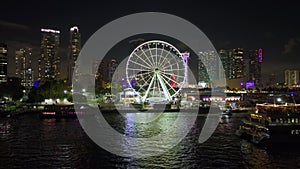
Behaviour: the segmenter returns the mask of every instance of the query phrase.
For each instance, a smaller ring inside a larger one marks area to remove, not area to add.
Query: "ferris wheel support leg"
[[[170,102],[171,98],[170,94],[166,86],[163,82],[162,77],[158,74],[157,73],[157,77],[160,83],[160,84],[162,87],[165,97],[167,97],[167,98]]]
[[[146,102],[145,101],[150,90],[154,81],[155,76],[155,74],[152,78],[148,88],[145,94],[142,98],[142,102]]]

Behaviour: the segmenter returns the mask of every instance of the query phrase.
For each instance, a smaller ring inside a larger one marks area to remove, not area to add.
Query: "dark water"
[[[37,115],[31,114],[22,116],[14,120],[8,119],[0,119],[0,124],[6,126],[6,132],[0,133],[0,168],[300,168],[300,149],[292,145],[288,146],[281,145],[280,148],[259,147],[238,138],[233,134],[239,125],[241,120],[245,114],[235,114],[229,119],[222,119],[216,130],[210,139],[206,142],[202,144],[198,143],[199,134],[206,117],[205,115],[199,115],[195,124],[186,138],[173,148],[162,155],[143,159],[139,159],[120,157],[112,154],[99,147],[86,135],[77,119],[65,119],[60,120],[50,119],[40,120]],[[128,130],[128,126],[125,119],[120,114],[106,114],[105,117],[118,131],[134,136],[146,136],[150,133],[156,133],[160,130],[157,128],[147,128],[147,125],[139,126],[130,126],[135,130]],[[177,114],[172,113],[165,113],[162,118],[172,121]]]

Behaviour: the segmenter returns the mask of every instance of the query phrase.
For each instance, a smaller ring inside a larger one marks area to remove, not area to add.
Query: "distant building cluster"
[[[62,68],[61,65],[61,58],[62,58],[60,50],[61,50],[60,44],[61,38],[59,30],[50,29],[46,29],[42,28],[40,31],[41,35],[40,48],[37,61],[38,65],[36,66],[33,65],[33,54],[32,48],[26,46],[21,48],[16,49],[13,53],[15,53],[15,78],[19,78],[22,86],[29,90],[33,86],[35,82],[39,82],[40,85],[47,81],[54,80],[62,80],[61,73]],[[81,37],[78,26],[70,27],[70,36],[68,52],[67,65],[67,77],[66,81],[71,85],[73,72],[77,73],[75,66],[76,61],[81,49]],[[8,78],[7,75],[7,70],[8,58],[7,45],[3,43],[0,43],[0,83],[7,83]]]
[[[220,79],[226,79],[228,86],[233,88],[237,87],[250,88],[263,87],[262,74],[263,53],[262,49],[255,49],[246,51],[242,48],[236,48],[232,49],[224,49],[217,51],[198,51],[198,82],[199,86],[207,87],[211,87],[211,82]],[[58,80],[62,80],[62,65],[62,61],[61,50],[61,34],[60,30],[41,28],[40,33],[41,36],[38,57],[35,63],[33,53],[33,48],[24,46],[13,51],[15,60],[15,73],[14,78],[19,78],[20,84],[28,90],[35,84],[42,84],[47,81]],[[67,67],[64,68],[66,72],[64,77],[67,83],[71,86],[73,77],[75,80],[79,78],[80,73],[75,64],[81,50],[81,35],[78,27],[74,26],[69,29],[69,34],[67,58]],[[115,59],[94,61],[92,70],[95,77],[96,85],[106,88],[109,81],[113,83],[117,82],[121,84],[125,83],[124,77],[117,77],[120,73],[116,73],[119,62]],[[9,82],[7,67],[8,63],[8,46],[4,43],[0,43],[0,84]],[[291,87],[299,85],[299,70],[285,70],[284,74],[285,80],[281,85]],[[272,74],[267,78],[266,87],[275,87],[279,85],[277,74]],[[144,39],[137,39],[129,42],[131,50],[145,41]],[[187,65],[189,53],[185,52],[183,54]],[[186,69],[186,76],[189,77]],[[186,83],[188,83],[188,78],[186,78]],[[36,62],[38,65],[34,66]]]
[[[201,83],[209,83],[214,80],[221,79],[226,79],[230,85],[230,81],[234,81],[246,88],[251,87],[262,87],[261,63],[262,65],[262,49],[253,50],[249,50],[246,55],[243,48],[235,48],[233,49],[227,49],[229,50],[222,49],[217,53],[214,51],[203,51],[199,52],[198,73],[198,78]]]
[[[94,61],[93,68],[93,73],[95,73],[95,77],[96,85],[103,88],[107,88],[108,82],[116,83],[115,82],[121,83],[122,79],[122,77],[118,77],[119,72],[118,74],[116,71],[118,71],[117,68],[119,63],[118,62],[116,59],[112,59],[107,61],[105,60],[100,61],[98,60]]]

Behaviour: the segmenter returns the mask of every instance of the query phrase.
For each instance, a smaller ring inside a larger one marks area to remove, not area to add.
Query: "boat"
[[[50,105],[45,105],[43,111],[40,112],[40,118],[77,118],[77,115],[87,114],[88,115],[89,113],[88,108],[89,110],[89,106],[85,106],[83,105],[78,109],[81,111],[76,111],[74,107],[74,104],[54,104]]]
[[[268,95],[265,103],[260,104],[256,104],[255,111],[251,113],[248,119],[244,120],[242,124],[236,132],[236,135],[249,140],[254,143],[258,144],[279,143],[288,142],[292,143],[296,143],[300,141],[300,104],[296,104],[294,99],[292,95],[284,94],[279,94],[275,95],[273,94]]]

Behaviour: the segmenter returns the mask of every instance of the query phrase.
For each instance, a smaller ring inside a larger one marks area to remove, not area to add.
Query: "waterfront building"
[[[299,71],[297,70],[285,70],[285,82],[286,86],[290,87],[294,85],[297,85],[299,82]]]
[[[60,35],[60,31],[51,29],[41,29],[41,36],[40,57],[38,61],[38,77],[40,81],[44,82],[48,80],[58,80],[60,77],[60,57],[58,51],[59,53]]]
[[[69,50],[69,58],[68,73],[67,78],[68,76],[68,83],[71,84],[72,82],[72,78],[74,74],[75,76],[75,78],[79,76],[77,68],[75,68],[77,58],[78,58],[81,48],[81,35],[77,26],[74,26],[70,28],[70,33]]]
[[[244,76],[244,55],[243,48],[234,48],[236,49],[232,49],[232,56],[230,61],[231,63],[231,74],[230,79],[236,79],[243,78]]]
[[[219,55],[221,62],[222,62],[224,71],[225,77],[219,77],[221,78],[232,79],[232,72],[231,74],[232,70],[231,71],[232,67],[231,59],[232,55],[232,51],[231,50],[227,50],[223,49],[219,51]]]
[[[20,78],[21,80],[21,85],[25,87],[26,89],[30,89],[33,85],[34,80],[33,75],[34,77],[34,72],[32,68],[32,49],[30,48],[21,48],[17,50],[16,49],[15,56],[16,71],[15,73],[16,77]]]
[[[262,85],[261,78],[261,73],[262,55],[262,49],[257,49],[259,50],[251,50],[249,51],[248,60],[248,70],[247,72],[248,80],[253,81],[256,87],[258,87]]]
[[[3,43],[0,43],[0,84],[2,83],[6,83],[7,81],[7,70],[8,56],[7,45]]]
[[[198,55],[198,81],[200,81],[208,83],[212,81],[213,80],[219,79],[219,69],[218,71],[219,66],[217,65],[216,65],[218,58],[218,54],[214,51],[200,51]]]

